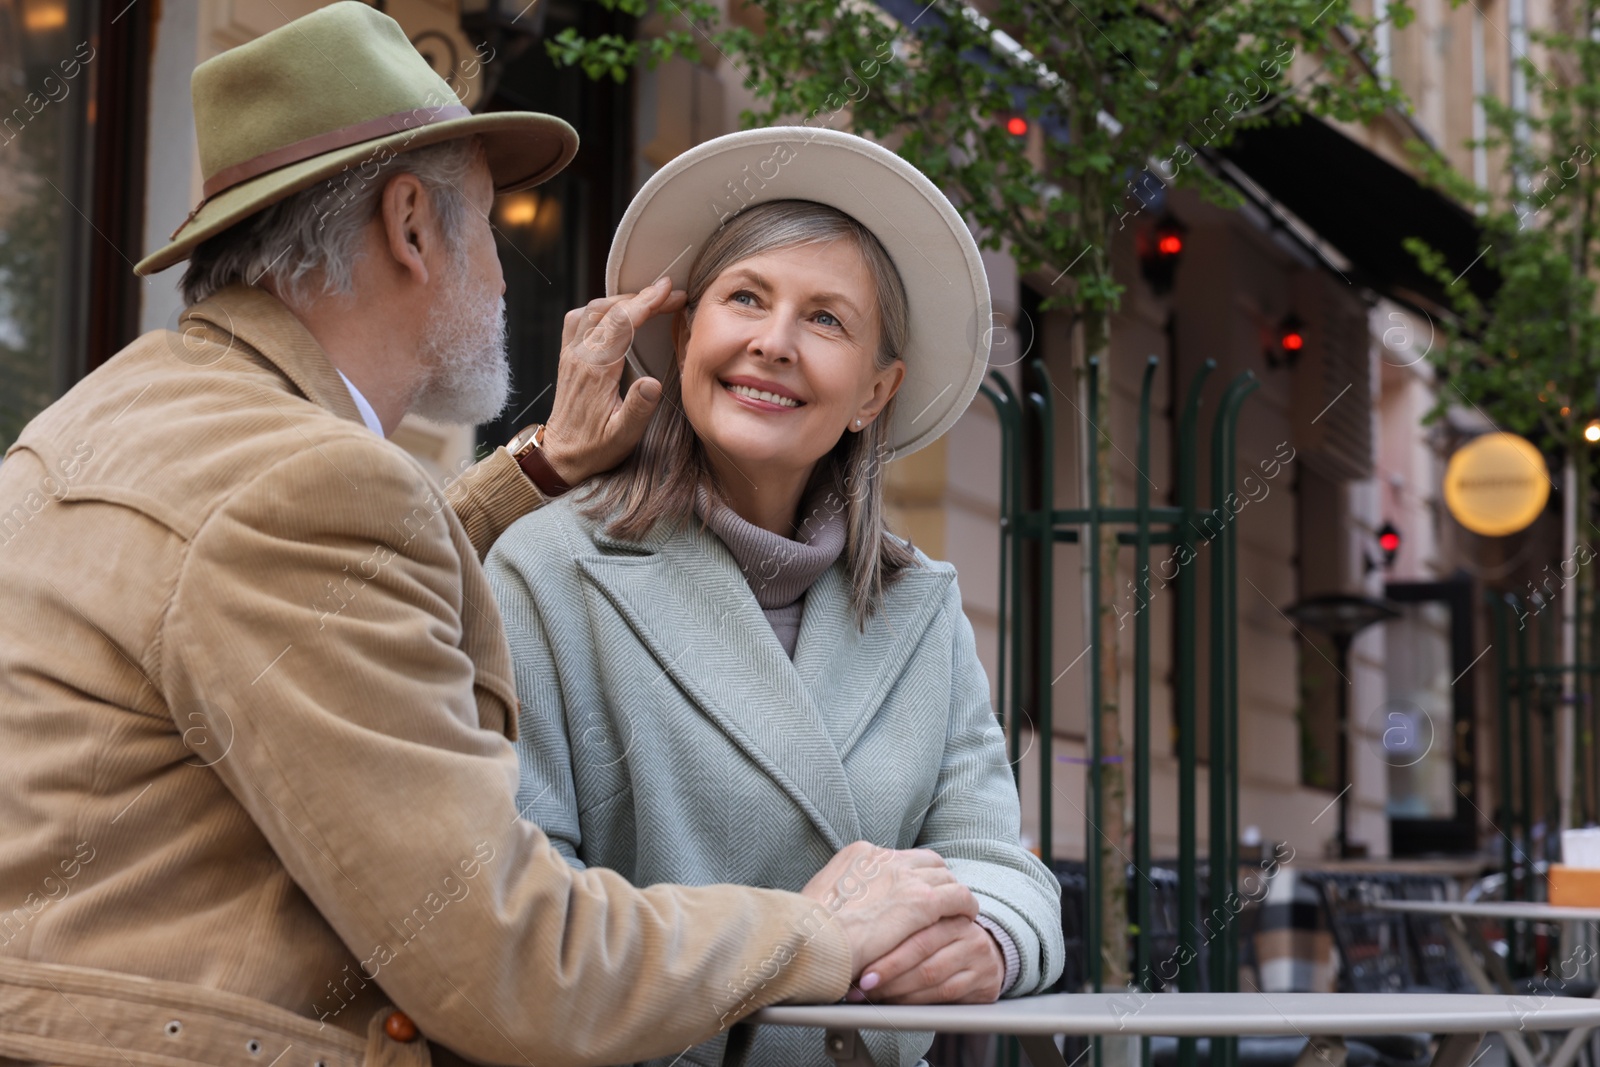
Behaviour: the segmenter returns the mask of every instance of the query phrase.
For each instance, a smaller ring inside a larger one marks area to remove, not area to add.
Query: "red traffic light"
[[[1175,217],[1169,213],[1164,215],[1150,228],[1139,232],[1136,239],[1136,248],[1142,274],[1154,294],[1163,295],[1171,290],[1174,280],[1176,267],[1185,248],[1186,227]]]
[[[1401,537],[1400,533],[1393,523],[1386,521],[1377,532],[1379,546],[1384,555],[1384,562],[1386,566],[1392,566],[1401,543]]]
[[[1307,338],[1304,323],[1292,312],[1283,317],[1277,325],[1275,332],[1266,343],[1264,355],[1267,365],[1274,368],[1292,366],[1307,345]]]
[[[1012,116],[1007,120],[1006,127],[1008,133],[1015,136],[1024,136],[1028,131],[1028,122],[1024,117],[1018,116]]]

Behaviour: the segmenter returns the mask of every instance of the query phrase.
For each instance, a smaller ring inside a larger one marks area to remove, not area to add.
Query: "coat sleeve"
[[[610,870],[574,870],[516,807],[517,761],[506,735],[480,727],[504,698],[484,688],[461,645],[463,613],[495,607],[462,603],[466,539],[415,461],[382,442],[350,437],[328,439],[277,461],[231,493],[194,533],[159,633],[159,683],[171,708],[204,712],[213,744],[194,750],[235,796],[251,820],[237,832],[261,836],[361,966],[428,1037],[482,1063],[608,1064],[679,1053],[749,1011],[780,1000],[832,1002],[849,987],[849,948],[838,927],[796,894],[731,886],[635,888]],[[345,590],[337,610],[315,605],[334,581]],[[308,994],[337,975],[304,975]],[[399,921],[416,914],[425,925],[412,937]],[[206,731],[189,730],[190,747],[207,742]]]
[[[528,561],[503,545],[489,556],[485,570],[505,623],[513,659],[515,680],[519,702],[517,752],[520,774],[516,801],[520,816],[540,826],[556,850],[573,866],[580,869],[586,866],[577,854],[583,843],[563,686],[542,613],[531,579],[521,564]]]
[[[496,540],[516,519],[542,506],[547,502],[505,447],[500,445],[489,455],[463,472],[459,482],[464,491],[450,495],[453,508],[459,517],[480,560],[484,558]]]
[[[951,870],[978,898],[981,914],[1009,934],[1019,956],[1019,976],[1004,995],[1008,997],[1044,992],[1059,978],[1064,962],[1059,882],[1042,861],[1020,845],[1020,803],[1008,758],[1003,731],[990,706],[988,679],[978,658],[972,627],[962,610],[958,586],[951,582],[944,611],[951,635],[952,683],[945,752],[933,800],[925,816],[916,845],[941,853]]]

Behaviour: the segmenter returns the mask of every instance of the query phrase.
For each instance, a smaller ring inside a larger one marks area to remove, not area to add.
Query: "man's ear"
[[[418,285],[426,286],[431,278],[424,253],[430,252],[432,239],[430,226],[434,221],[431,205],[419,179],[412,173],[399,173],[388,181],[382,193],[378,221],[382,227],[383,245],[397,270],[409,276]]]

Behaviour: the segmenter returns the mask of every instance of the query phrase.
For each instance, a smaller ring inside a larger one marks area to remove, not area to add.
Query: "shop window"
[[[508,63],[483,111],[530,110],[554,114],[574,125],[582,145],[572,164],[554,179],[535,188],[499,198],[491,217],[507,285],[508,348],[512,367],[512,397],[503,416],[478,428],[480,445],[501,445],[523,426],[548,419],[553,399],[563,318],[568,311],[604,294],[604,267],[612,236],[633,190],[629,187],[631,128],[630,86],[589,79],[579,68],[555,66],[543,47],[536,44]],[[558,0],[540,0],[548,4],[543,32],[549,38],[571,25],[590,38],[601,33],[632,34],[630,21],[592,5]]]
[[[138,289],[131,269],[139,248],[144,158],[145,67],[149,43],[149,13],[125,3],[69,2],[65,0],[0,0],[0,450],[15,440],[26,422],[137,334]]]
[[[1478,846],[1473,795],[1476,776],[1474,758],[1475,686],[1468,672],[1479,652],[1472,638],[1472,586],[1467,580],[1433,583],[1389,583],[1385,596],[1399,607],[1402,616],[1385,624],[1387,698],[1374,725],[1387,769],[1391,853],[1396,856],[1474,852]]]
[[[1296,712],[1300,743],[1300,782],[1304,786],[1336,793],[1346,784],[1338,781],[1339,732],[1338,727],[1338,687],[1347,683],[1336,667],[1337,653],[1331,640],[1308,627],[1298,626],[1299,661]],[[1344,532],[1350,519],[1344,483],[1327,477],[1307,465],[1297,464],[1295,483],[1297,512],[1298,548],[1295,570],[1299,585],[1297,599],[1345,590],[1349,585]]]

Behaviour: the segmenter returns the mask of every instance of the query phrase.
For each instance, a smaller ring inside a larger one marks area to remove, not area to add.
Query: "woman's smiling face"
[[[881,371],[876,366],[881,327],[874,278],[862,254],[851,239],[836,240],[772,250],[745,258],[724,269],[708,286],[694,312],[686,343],[680,338],[683,405],[714,469],[730,462],[749,478],[762,469],[807,470],[828,453],[845,433],[867,425],[883,410],[904,377],[904,364],[898,359]]]

